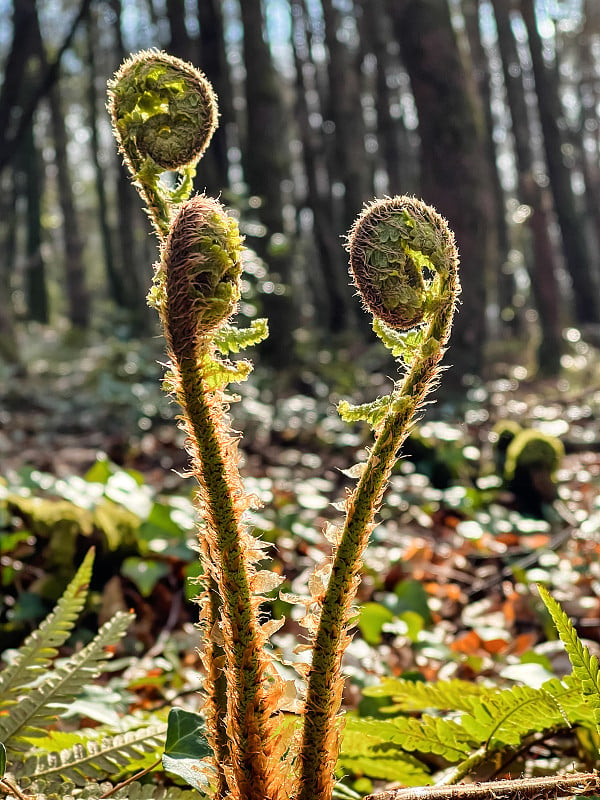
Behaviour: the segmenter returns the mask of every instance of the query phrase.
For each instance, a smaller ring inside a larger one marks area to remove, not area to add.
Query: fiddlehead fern
[[[171,206],[189,197],[196,165],[206,149],[217,125],[218,112],[216,99],[209,80],[190,64],[160,51],[150,50],[140,52],[125,61],[109,83],[108,107],[119,148],[147,207],[151,219],[161,238],[167,236],[171,213]],[[168,170],[180,172],[179,184],[171,191],[160,179],[162,173]]]
[[[274,742],[271,718],[279,696],[279,682],[263,650],[267,635],[258,621],[260,582],[253,563],[263,555],[259,544],[244,527],[243,514],[254,501],[244,491],[237,465],[237,441],[230,432],[221,391],[231,377],[224,362],[216,355],[215,336],[233,314],[239,298],[242,241],[235,220],[227,215],[218,201],[200,195],[183,204],[172,224],[164,247],[157,282],[157,305],[162,318],[172,364],[171,387],[184,411],[182,419],[195,474],[200,486],[198,501],[206,527],[199,545],[206,575],[211,579],[214,591],[204,598],[202,614],[207,641],[204,657],[208,681],[207,723],[220,767],[226,771],[230,797],[276,800],[280,778],[271,751]],[[215,670],[219,655],[213,627],[218,621],[214,590],[218,591],[227,683],[227,725],[217,710],[223,690]],[[226,794],[224,780],[218,795]]]
[[[328,586],[320,599],[321,609],[313,644],[301,743],[298,800],[329,800],[333,789],[334,771],[339,745],[338,715],[342,692],[341,659],[349,638],[351,608],[356,592],[363,555],[390,472],[416,412],[435,381],[449,335],[458,292],[458,257],[453,236],[444,219],[422,202],[410,197],[395,197],[367,205],[350,232],[348,242],[352,274],[365,304],[375,317],[374,326],[387,346],[404,358],[407,368],[404,378],[383,401],[363,407],[342,406],[343,415],[350,419],[368,419],[377,430],[377,438],[356,488],[346,502],[346,520],[338,535]],[[422,326],[412,333],[399,333],[416,325]]]

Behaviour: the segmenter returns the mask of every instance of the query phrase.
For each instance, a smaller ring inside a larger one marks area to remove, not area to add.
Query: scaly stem
[[[431,245],[427,267],[437,271],[437,277],[431,283],[439,293],[435,303],[427,295],[427,284],[418,275],[414,285],[424,306],[434,308],[419,351],[411,356],[412,365],[399,388],[393,393],[387,413],[356,489],[346,503],[346,519],[334,559],[327,589],[322,604],[309,675],[300,754],[300,768],[297,800],[329,800],[333,790],[334,772],[339,746],[339,732],[336,718],[340,708],[343,685],[341,670],[342,656],[349,639],[348,626],[351,609],[356,593],[363,554],[374,524],[374,518],[400,447],[408,433],[411,421],[435,380],[450,332],[458,287],[456,276],[456,253],[446,246],[452,243],[444,223],[442,244]],[[385,214],[408,208],[411,222],[416,226],[422,215],[422,208],[413,200],[401,204],[399,198],[368,207],[353,234],[355,239],[365,235],[364,227],[381,235],[381,223],[391,225]],[[399,296],[387,277],[395,268],[391,271],[387,260],[386,298]],[[417,313],[413,295],[407,292],[410,319],[411,325]],[[397,302],[391,310],[387,307],[387,321],[393,321],[393,313],[406,313]],[[381,295],[373,291],[367,300],[374,306]],[[402,282],[410,272],[411,281],[416,271],[411,268],[399,276]],[[402,243],[407,250],[416,248],[413,234],[408,244]],[[426,223],[438,222],[427,208]],[[403,330],[407,325],[402,317],[396,326]],[[375,216],[376,225],[372,225],[369,215]],[[359,286],[366,279],[363,273]],[[384,281],[379,279],[378,290]],[[405,260],[401,249],[400,259]]]

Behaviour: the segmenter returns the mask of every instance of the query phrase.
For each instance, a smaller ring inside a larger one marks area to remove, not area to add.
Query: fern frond
[[[426,753],[434,753],[441,756],[452,764],[462,760],[478,746],[478,741],[457,721],[424,714],[420,719],[403,717],[382,720],[376,719],[361,719],[361,728],[365,734],[378,737],[388,743],[398,745],[405,750]]]
[[[430,709],[443,710],[469,711],[471,707],[470,698],[485,695],[498,690],[496,688],[457,679],[432,683],[402,679],[386,678],[379,685],[363,688],[363,694],[370,697],[391,698],[395,708],[404,711],[424,711]]]
[[[373,324],[373,330],[380,339],[387,349],[389,349],[394,357],[397,358],[401,356],[406,364],[410,364],[420,348],[422,347],[425,337],[425,333],[423,329],[412,330],[407,332],[395,330],[377,317],[374,317]]]
[[[87,598],[87,591],[91,577],[94,555],[93,547],[87,554],[77,572],[54,609],[33,633],[29,635],[20,648],[15,659],[0,674],[0,717],[14,703],[19,692],[42,672],[46,670],[52,659],[56,657],[58,648],[64,643],[70,634]]]
[[[214,343],[218,350],[224,355],[231,353],[236,353],[246,348],[257,344],[267,338],[269,334],[268,325],[268,321],[264,318],[252,320],[251,325],[242,329],[227,323],[218,329],[214,337]]]
[[[412,755],[399,751],[398,747],[377,736],[366,734],[362,727],[363,719],[348,716],[346,721],[337,768],[374,779],[398,782],[408,786],[426,785],[432,782],[431,776],[425,765]]]
[[[106,649],[113,646],[124,634],[131,621],[132,615],[120,611],[102,627],[94,639],[84,648],[55,670],[37,686],[25,692],[18,702],[9,709],[9,713],[0,719],[0,741],[3,741],[8,750],[23,750],[31,746],[24,737],[34,736],[40,732],[40,726],[57,716],[59,708],[67,706],[78,694],[86,683],[94,679],[102,670],[103,663],[113,655]]]
[[[567,727],[569,723],[556,699],[542,688],[538,689],[526,686],[516,686],[491,693],[486,696],[467,698],[471,709],[461,717],[461,725],[482,745],[487,749],[500,749],[517,745],[527,736],[534,732],[540,732]]]
[[[110,737],[103,737],[93,730],[86,732],[80,730],[77,734],[80,742],[58,752],[38,749],[37,753],[28,758],[22,764],[15,766],[15,773],[20,779],[26,777],[32,780],[52,782],[57,779],[70,780],[77,786],[83,786],[91,779],[97,780],[104,779],[111,775],[144,769],[159,758],[163,748],[167,729],[166,722],[147,726]]]
[[[598,660],[581,641],[571,621],[560,605],[543,586],[538,585],[539,593],[554,622],[560,638],[563,643],[572,666],[573,676],[579,683],[582,696],[592,710],[596,728],[600,733],[600,671]]]
[[[343,420],[350,423],[354,422],[365,421],[369,423],[372,428],[377,428],[385,418],[391,407],[392,399],[388,394],[369,403],[360,404],[356,405],[343,400],[338,404],[337,409],[340,416]]]
[[[99,782],[91,781],[80,787],[68,781],[49,781],[41,780],[30,783],[26,781],[19,785],[11,773],[8,777],[12,785],[16,785],[25,797],[33,797],[39,800],[99,800],[110,792],[109,796],[115,800],[200,800],[207,797],[198,791],[177,787],[167,787],[133,781],[115,791],[114,785],[106,781]],[[16,795],[8,793],[5,800],[17,800]]]

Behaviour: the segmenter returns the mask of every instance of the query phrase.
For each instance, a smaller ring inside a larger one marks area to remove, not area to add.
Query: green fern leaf
[[[387,325],[379,318],[375,317],[372,326],[374,331],[383,343],[391,352],[395,358],[402,357],[406,364],[410,364],[424,342],[425,335],[422,329],[414,330],[407,332],[403,332],[397,331]]]
[[[582,696],[592,710],[596,728],[600,733],[600,671],[597,658],[589,653],[589,649],[583,645],[574,627],[569,618],[558,603],[543,586],[538,585],[538,591],[552,618],[556,627],[560,638],[563,643],[572,666],[574,678],[579,682]]]
[[[516,746],[527,736],[534,732],[568,727],[568,721],[556,699],[542,688],[538,689],[526,686],[516,686],[508,689],[497,690],[485,696],[467,698],[471,709],[461,717],[461,725],[488,750]]]
[[[94,639],[84,648],[55,670],[38,685],[34,688],[26,688],[18,703],[11,707],[8,714],[0,719],[0,739],[9,751],[27,749],[30,745],[26,738],[38,734],[42,725],[55,718],[60,707],[66,707],[81,690],[84,685],[94,679],[102,671],[103,663],[111,657],[111,653],[106,648],[113,646],[124,634],[131,621],[132,615],[127,613],[119,612],[102,627]]]
[[[412,755],[399,751],[398,747],[377,736],[370,735],[365,732],[362,718],[347,717],[337,766],[345,772],[381,780],[399,782],[407,786],[417,786],[431,783],[431,776],[424,764]]]
[[[236,353],[251,346],[254,346],[268,337],[269,333],[267,320],[263,318],[252,320],[251,325],[245,328],[240,328],[227,324],[220,327],[216,333],[214,339],[215,346],[224,356],[231,352]]]
[[[337,409],[339,414],[343,420],[350,423],[354,422],[365,421],[369,423],[373,429],[379,426],[386,416],[390,409],[393,398],[388,395],[376,399],[374,402],[355,405],[343,400],[338,404]]]
[[[471,707],[470,698],[484,695],[495,689],[483,685],[461,680],[441,681],[431,683],[401,679],[386,678],[380,684],[363,689],[363,695],[373,697],[390,697],[394,705],[394,709],[405,711],[424,711],[429,709],[442,710],[457,710],[469,711]]]
[[[147,726],[110,737],[99,736],[96,731],[88,731],[87,736],[82,730],[77,733],[79,740],[76,744],[59,752],[47,751],[43,752],[38,748],[38,753],[28,759],[15,769],[18,778],[25,776],[33,780],[53,781],[58,778],[71,781],[77,786],[84,786],[90,779],[99,780],[111,775],[140,770],[149,766],[159,758],[163,748],[167,729],[166,722]]]
[[[202,363],[203,383],[208,391],[218,391],[224,389],[228,384],[233,382],[237,383],[245,381],[252,371],[252,364],[246,360],[239,360],[234,362],[224,361],[212,357],[208,354],[202,355]]]
[[[4,714],[8,708],[14,704],[20,691],[46,669],[57,654],[57,650],[66,640],[70,634],[87,598],[87,590],[91,577],[94,555],[93,547],[87,554],[73,579],[52,612],[26,640],[20,648],[15,659],[0,674],[0,717]]]
[[[400,746],[403,750],[438,754],[452,764],[462,760],[478,745],[477,740],[463,727],[457,721],[424,714],[420,719],[404,717],[382,720],[366,718],[361,720],[361,727],[365,734],[378,737],[383,741]]]

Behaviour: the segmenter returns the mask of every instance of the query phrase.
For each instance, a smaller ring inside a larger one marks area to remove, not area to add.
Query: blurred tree
[[[520,202],[528,206],[531,212],[526,220],[531,233],[532,255],[526,258],[529,269],[534,302],[539,315],[541,338],[537,356],[540,370],[545,374],[557,374],[560,368],[562,341],[559,308],[559,292],[556,275],[557,266],[553,243],[550,238],[549,198],[537,180],[534,168],[534,156],[531,146],[532,137],[529,122],[529,115],[516,41],[511,26],[510,13],[505,0],[492,0],[498,35],[498,44],[501,55],[504,80],[511,119],[516,164],[518,176],[518,190]]]
[[[355,303],[348,282],[347,267],[332,211],[331,185],[320,132],[310,120],[310,111],[307,98],[308,91],[316,98],[314,65],[310,61],[308,17],[305,4],[302,0],[292,0],[293,27],[292,32],[294,60],[296,75],[296,116],[302,144],[303,165],[306,175],[306,201],[312,212],[312,221],[319,268],[308,273],[315,305],[315,316],[321,326],[331,332],[339,332],[348,328],[354,316]]]
[[[461,259],[462,304],[469,312],[457,314],[453,331],[450,359],[454,367],[452,371],[455,380],[466,374],[481,374],[485,338],[486,282],[491,257],[489,231],[493,221],[493,192],[481,137],[478,127],[475,103],[453,29],[446,0],[388,0],[388,9],[410,79],[419,118],[419,133],[421,140],[421,193],[425,201],[435,206],[448,220],[455,233]]]
[[[7,170],[0,178],[0,246],[4,255],[0,262],[0,359],[10,364],[18,364],[20,360],[12,304],[12,291],[11,270],[15,262],[16,248],[16,212],[14,178],[14,173]]]
[[[118,307],[126,308],[125,288],[116,263],[113,241],[113,234],[109,220],[109,212],[105,176],[105,171],[101,162],[101,154],[97,115],[98,107],[98,95],[97,86],[98,80],[95,48],[98,35],[97,17],[92,13],[87,20],[87,56],[89,72],[89,79],[87,87],[88,119],[90,130],[90,144],[95,173],[95,185],[98,202],[98,212],[101,240],[109,292],[110,296]],[[102,99],[105,97],[105,81],[102,79]]]
[[[392,114],[390,85],[398,87],[401,68],[397,54],[393,51],[398,48],[393,39],[392,30],[385,6],[384,0],[361,0],[360,30],[362,50],[376,58],[375,105],[377,115],[376,130],[381,152],[381,162],[386,172],[388,186],[387,190],[390,195],[411,193],[417,190],[418,178],[415,172],[415,149],[412,144],[400,113]]]
[[[281,185],[290,175],[288,140],[285,121],[287,117],[281,91],[281,81],[272,61],[261,0],[241,0],[240,7],[243,30],[243,55],[246,74],[245,84],[246,102],[246,129],[242,157],[245,178],[252,195],[258,198],[258,215],[265,228],[265,236],[249,239],[259,255],[265,259],[269,269],[273,291],[263,294],[263,309],[270,322],[272,334],[260,351],[273,366],[283,367],[289,364],[293,348],[293,332],[297,326],[297,309],[292,296],[292,243],[284,233]]]
[[[360,77],[360,48],[347,42],[350,35],[348,26],[344,26],[344,18],[331,0],[321,0],[325,28],[325,41],[328,53],[327,65],[329,84],[328,106],[335,129],[334,136],[335,146],[333,152],[335,179],[344,187],[342,229],[348,230],[365,202],[373,195],[372,179],[365,147],[365,125],[362,111]]]
[[[576,319],[579,324],[600,322],[600,308],[598,287],[593,273],[583,218],[576,201],[571,181],[571,173],[563,158],[563,136],[560,128],[565,124],[555,72],[545,66],[542,40],[538,30],[533,0],[520,0],[520,9],[527,31],[548,171],[558,221],[562,237],[566,265],[572,281]]]
[[[227,134],[234,122],[233,94],[226,54],[221,3],[217,0],[197,0],[197,13],[200,30],[197,63],[211,82],[217,94],[220,116],[219,125],[212,138],[211,144],[199,165],[196,183],[199,190],[206,189],[208,193],[215,195],[228,185],[228,153]]]
[[[480,106],[482,114],[482,124],[486,159],[489,165],[494,199],[494,222],[490,232],[493,255],[492,268],[489,278],[490,286],[490,298],[501,311],[511,304],[515,288],[514,275],[504,270],[510,246],[509,235],[506,212],[506,199],[500,178],[494,133],[494,119],[492,111],[492,79],[488,57],[481,38],[480,17],[481,0],[462,0],[461,6],[465,25],[465,33],[473,69],[473,79],[481,100]],[[503,318],[501,313],[493,335],[501,335],[507,328],[515,333],[519,316],[513,313],[508,325],[498,325]]]
[[[147,312],[145,298],[150,282],[150,274],[145,281],[140,272],[145,261],[137,240],[136,233],[140,227],[139,198],[129,179],[129,174],[123,164],[119,163],[116,187],[118,213],[117,244],[119,273],[122,277],[125,292],[124,297],[125,306],[132,312],[134,329],[143,330],[149,323],[150,316]],[[122,34],[122,0],[109,0],[111,8],[115,16],[114,31],[114,70],[127,56]],[[144,229],[147,236],[149,230],[149,224],[145,220]]]
[[[194,61],[194,48],[193,43],[188,33],[185,20],[185,0],[166,0],[166,11],[170,32],[170,39],[167,48],[170,53],[186,61]]]

